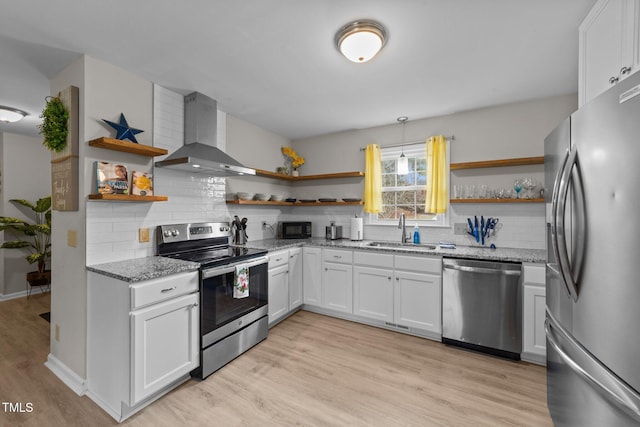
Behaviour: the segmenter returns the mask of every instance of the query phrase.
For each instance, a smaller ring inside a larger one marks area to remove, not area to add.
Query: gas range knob
[[[229,227],[225,226],[221,226],[220,229],[221,232],[225,231],[229,231]]]
[[[180,234],[178,230],[172,230],[171,234],[173,234],[171,235],[175,237],[178,236]]]
[[[171,231],[169,230],[164,230],[163,235],[166,237],[170,237],[171,235]]]

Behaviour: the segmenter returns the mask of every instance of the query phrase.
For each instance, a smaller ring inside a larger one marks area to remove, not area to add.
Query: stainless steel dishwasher
[[[442,342],[517,360],[520,360],[522,331],[521,274],[521,263],[496,262],[464,259],[452,259],[444,258],[443,263],[443,325]]]

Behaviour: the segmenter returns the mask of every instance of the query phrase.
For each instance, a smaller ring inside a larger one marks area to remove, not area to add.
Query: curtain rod
[[[416,144],[423,143],[426,141],[411,141],[413,142],[396,143],[384,145],[381,145],[380,148],[386,148],[397,147]],[[449,137],[446,137],[447,140],[450,141],[456,140],[453,134]],[[360,151],[365,151],[367,147],[362,147],[361,146]]]

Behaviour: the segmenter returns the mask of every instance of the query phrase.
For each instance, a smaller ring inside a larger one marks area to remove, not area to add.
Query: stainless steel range
[[[204,379],[233,359],[267,337],[268,331],[268,264],[267,251],[229,245],[230,227],[226,222],[208,222],[204,223],[172,224],[159,226],[157,232],[157,255],[191,261],[200,263],[200,326],[201,336],[200,367],[192,372],[192,376]],[[238,283],[238,270],[244,273],[248,271],[248,296],[246,291],[241,294],[234,293],[234,288]]]

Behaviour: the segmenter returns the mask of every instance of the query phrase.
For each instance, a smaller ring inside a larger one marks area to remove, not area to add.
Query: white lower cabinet
[[[441,278],[442,266],[440,257],[399,255],[377,253],[366,251],[354,251],[354,314],[371,319],[383,321],[400,327],[417,329],[436,339],[441,337]]]
[[[289,275],[288,264],[269,269],[268,274],[269,285],[268,286],[268,308],[269,324],[271,324],[288,313],[289,283],[288,279]]]
[[[122,421],[184,381],[190,378],[189,373],[199,365],[199,281],[198,272],[194,271],[133,283],[123,281],[93,272],[88,272],[87,343],[87,395],[118,421]]]
[[[197,367],[199,339],[198,332],[198,310],[193,308],[198,304],[198,294],[190,294],[132,312],[131,317],[133,350],[132,354],[133,376],[131,402],[137,404],[149,396],[169,385],[177,378]]]
[[[341,264],[325,262],[322,280],[322,306],[329,309],[348,313],[352,313],[353,309],[352,301],[353,301],[352,295],[353,291],[352,282],[353,269],[352,265]]]
[[[283,318],[302,305],[302,248],[293,248],[288,250],[283,250],[275,252],[269,254],[269,290],[268,301],[269,324],[272,325]]]
[[[318,247],[303,247],[302,249],[303,263],[303,300],[305,305],[314,306],[321,306],[322,298],[322,249]]]
[[[302,248],[294,248],[289,250],[289,310],[295,310],[303,304],[303,269]]]
[[[323,308],[346,313],[353,313],[353,275],[352,256],[353,252],[349,250],[323,249],[323,267],[321,283],[322,283],[322,292],[321,305]]]
[[[394,289],[393,272],[387,269],[356,265],[353,267],[354,275],[353,285],[354,289],[354,314],[360,316],[386,322],[394,322]]]
[[[394,323],[403,326],[411,327],[435,333],[441,335],[441,277],[437,275],[402,271],[395,271],[395,278],[396,283],[394,297]]]
[[[523,322],[522,351],[521,358],[524,360],[541,364],[546,364],[546,337],[544,326],[546,311],[545,264],[523,263]]]

